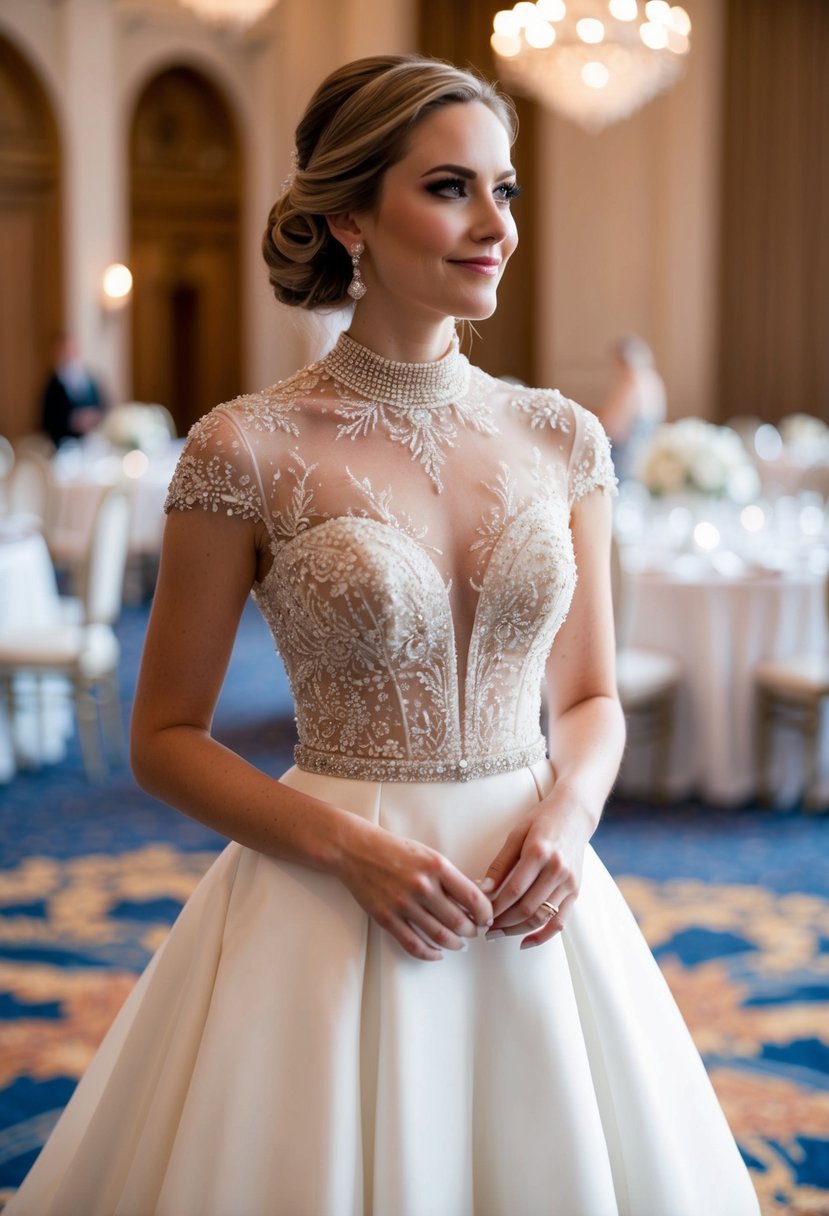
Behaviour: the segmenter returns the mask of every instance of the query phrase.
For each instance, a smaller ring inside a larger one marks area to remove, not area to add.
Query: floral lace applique
[[[424,541],[429,529],[425,526],[418,528],[408,513],[402,512],[398,515],[392,509],[392,492],[390,487],[378,492],[374,491],[369,478],[358,479],[346,465],[346,473],[352,486],[366,499],[376,518],[385,524],[400,531],[424,547],[442,556],[442,550],[435,546],[428,544]],[[354,508],[349,508],[348,514],[365,518],[371,518],[367,509],[358,510]]]
[[[186,448],[179,460],[163,509],[187,509],[197,506],[216,512],[225,508],[227,515],[236,515],[246,520],[256,520],[264,518],[264,509],[257,480],[247,469],[251,464],[249,454],[231,422],[231,438],[229,443],[222,432],[228,425],[221,410],[215,410],[194,424],[190,431]],[[202,455],[209,446],[215,450],[211,456]]]
[[[509,519],[516,514],[515,494],[512,474],[506,462],[499,463],[499,473],[494,483],[485,483],[485,488],[493,494],[496,500],[484,515],[476,531],[479,538],[470,545],[469,551],[478,553],[476,578],[470,577],[470,584],[474,590],[480,593],[483,573],[490,559],[494,548],[501,536]]]
[[[433,407],[391,407],[379,402],[344,398],[334,408],[334,413],[344,420],[338,427],[336,437],[356,440],[382,426],[392,441],[401,444],[409,450],[414,460],[419,460],[432,483],[439,492],[444,489],[439,471],[446,458],[444,448],[455,446],[460,424],[481,432],[492,435],[498,434],[491,405],[482,400],[475,402],[465,400],[437,409]]]
[[[241,396],[228,403],[238,415],[241,425],[247,430],[273,432],[280,430],[298,438],[300,433],[296,421],[289,415],[299,412],[300,406],[293,393],[287,395],[279,384],[259,392]]]
[[[284,542],[292,539],[321,521],[319,516],[313,512],[313,491],[308,483],[310,475],[318,468],[317,464],[307,465],[297,451],[293,451],[284,471],[292,477],[294,483],[287,500],[282,507],[273,509],[271,520],[271,531],[275,538]],[[273,474],[274,502],[278,501],[277,484],[282,478],[282,471],[278,470]]]
[[[572,503],[597,488],[610,495],[617,494],[618,482],[613,465],[609,440],[597,417],[579,406],[581,421],[580,434],[571,461],[569,480],[569,490]]]
[[[512,404],[529,416],[532,428],[539,429],[548,425],[566,434],[570,432],[571,427],[570,418],[572,404],[558,389],[532,389],[513,399]]]

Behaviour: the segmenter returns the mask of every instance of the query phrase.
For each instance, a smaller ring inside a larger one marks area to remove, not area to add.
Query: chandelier
[[[277,0],[179,0],[182,4],[203,19],[218,25],[233,26],[241,29],[253,24],[274,6]]]
[[[593,133],[626,117],[675,82],[681,75],[690,44],[691,22],[685,10],[664,0],[650,0],[642,6],[633,0],[538,0],[519,3],[495,14],[491,42],[502,79],[508,87],[533,97]]]

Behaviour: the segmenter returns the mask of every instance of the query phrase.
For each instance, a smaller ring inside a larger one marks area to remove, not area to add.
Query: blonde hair
[[[478,101],[488,106],[504,125],[512,143],[518,126],[513,103],[482,78],[442,61],[419,56],[376,56],[351,62],[333,72],[316,90],[296,130],[296,167],[271,209],[263,240],[263,253],[274,292],[280,302],[308,309],[343,304],[352,272],[351,260],[341,244],[330,233],[325,217],[348,211],[366,211],[376,205],[385,171],[405,155],[409,134],[427,113],[446,104]]]

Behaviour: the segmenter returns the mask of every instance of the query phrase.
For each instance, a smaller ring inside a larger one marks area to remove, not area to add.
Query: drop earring
[[[356,301],[361,299],[366,294],[367,288],[361,276],[359,262],[366,246],[361,242],[357,242],[351,249],[350,254],[353,268],[352,277],[347,289],[347,294]]]

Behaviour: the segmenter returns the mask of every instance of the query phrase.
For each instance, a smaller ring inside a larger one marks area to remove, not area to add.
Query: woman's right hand
[[[413,840],[395,836],[383,829],[362,821],[353,846],[344,852],[337,868],[338,876],[364,910],[414,958],[429,961],[441,960],[443,949],[460,950],[465,948],[466,939],[475,937],[492,922],[492,904],[478,887],[439,852]]]

